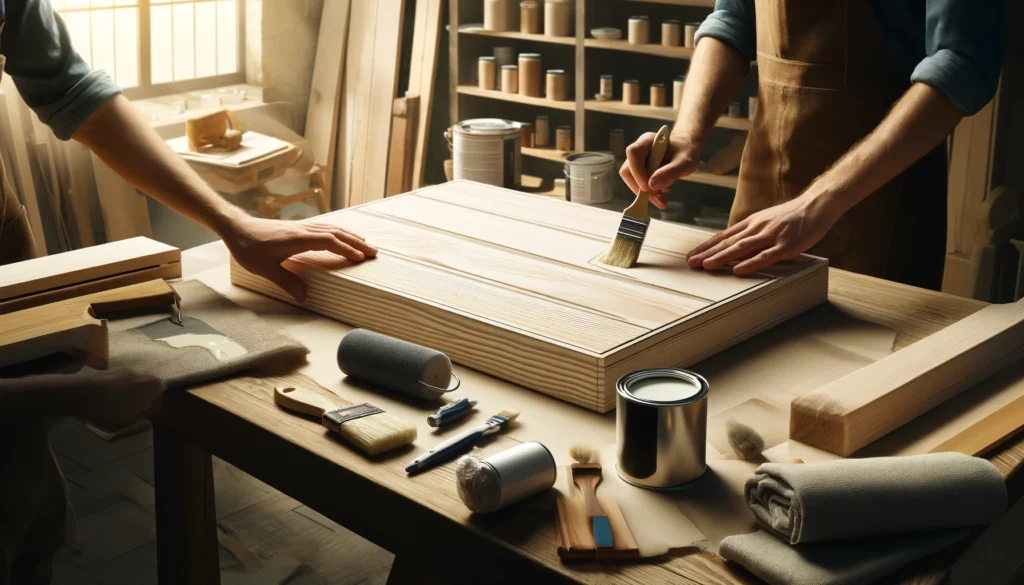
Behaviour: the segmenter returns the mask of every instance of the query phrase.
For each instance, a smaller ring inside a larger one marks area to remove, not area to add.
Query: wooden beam
[[[911,345],[823,387],[814,393],[795,399],[791,404],[790,438],[845,457],[914,419],[1024,356],[1024,300],[1014,303],[989,306]]]
[[[410,94],[405,97],[396,99],[394,103],[393,111],[391,141],[387,174],[387,183],[385,195],[389,197],[395,195],[408,192],[412,189],[414,148],[416,144],[415,134],[419,112],[420,98],[416,95]]]
[[[439,69],[439,53],[443,7],[443,0],[417,0],[410,69],[409,91],[419,96],[418,114],[416,118],[414,137],[415,152],[412,158],[412,188],[417,189],[423,186],[427,159],[427,151],[430,141],[430,132],[437,74]]]

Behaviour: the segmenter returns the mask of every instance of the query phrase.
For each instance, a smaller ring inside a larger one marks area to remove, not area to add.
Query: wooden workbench
[[[474,518],[456,496],[452,464],[409,479],[403,469],[416,451],[406,450],[380,460],[370,460],[331,439],[316,422],[294,417],[273,405],[271,385],[243,381],[217,384],[164,396],[160,410],[153,416],[160,583],[204,585],[220,582],[212,483],[211,454],[216,455],[397,555],[389,583],[575,583],[642,584],[671,583],[728,585],[759,583],[755,578],[709,555],[681,553],[629,565],[564,565],[557,556],[552,502],[544,496],[520,504],[510,513]],[[829,303],[846,314],[895,329],[897,347],[905,346],[983,307],[983,303],[831,270]],[[237,302],[258,312],[272,325],[291,328],[313,350],[305,372],[332,389],[332,375],[339,385],[341,373],[330,373],[337,342],[348,327],[229,285],[226,251],[219,242],[187,252],[182,259],[186,278],[201,271],[200,278]],[[470,370],[459,369],[465,388],[485,385],[524,413],[522,420],[538,420],[541,410],[572,415],[544,419],[570,433],[586,416],[614,441],[614,417],[590,413]],[[885,582],[920,585],[940,582],[956,556],[944,553],[921,562]],[[990,455],[1004,472],[1017,468],[1022,459],[1020,446],[1005,446]],[[408,408],[383,395],[371,401],[390,410]],[[499,436],[490,447],[497,450],[516,444],[509,436]],[[423,416],[433,410],[424,406]]]

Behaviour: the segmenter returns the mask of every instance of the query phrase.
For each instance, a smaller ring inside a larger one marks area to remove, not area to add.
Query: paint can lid
[[[600,153],[584,152],[570,155],[566,158],[566,163],[574,165],[602,165],[614,162],[612,155],[605,153]]]
[[[455,130],[461,133],[475,135],[506,135],[520,131],[522,125],[518,122],[509,120],[493,118],[483,118],[463,121],[455,125]]]
[[[707,381],[700,375],[684,370],[672,368],[656,368],[635,371],[624,375],[616,384],[618,394],[631,401],[658,406],[665,405],[685,404],[697,401],[707,395],[709,388]]]

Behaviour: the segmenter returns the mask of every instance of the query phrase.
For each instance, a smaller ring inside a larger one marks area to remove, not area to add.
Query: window
[[[244,44],[243,13],[244,0],[50,0],[54,8],[64,19],[75,48],[92,68],[105,70],[132,97],[143,97],[244,82],[242,50]]]

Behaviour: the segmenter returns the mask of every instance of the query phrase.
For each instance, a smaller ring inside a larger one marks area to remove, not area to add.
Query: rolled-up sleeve
[[[968,116],[977,112],[989,102],[996,92],[1004,55],[1004,0],[928,0],[925,31],[926,57],[916,65],[910,80],[923,82],[935,87],[946,95]]]
[[[712,37],[731,45],[739,51],[748,59],[752,61],[756,59],[756,24],[754,0],[716,0],[715,9],[701,25],[695,36],[695,44],[704,36]]]
[[[5,70],[12,77],[19,92],[29,107],[33,109],[41,121],[49,126],[58,138],[66,141],[92,113],[121,90],[105,72],[92,70],[72,47],[69,34],[63,22],[54,12],[48,0],[16,0],[7,2],[7,14],[0,40],[0,51],[6,58]]]

